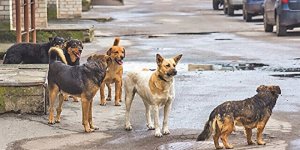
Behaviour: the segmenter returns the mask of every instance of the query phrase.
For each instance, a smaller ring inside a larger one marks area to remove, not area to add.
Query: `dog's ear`
[[[161,65],[164,59],[160,54],[156,54],[156,61],[158,65]]]
[[[123,57],[124,59],[126,55],[126,51],[124,47],[123,49],[124,57]]]
[[[272,86],[271,89],[272,93],[275,94],[281,94],[281,90],[279,86]]]
[[[107,55],[110,56],[111,54],[112,48],[111,48],[107,51]]]
[[[88,57],[87,60],[88,61],[89,61],[95,56],[93,55],[92,55]]]
[[[269,89],[268,88],[268,87],[264,85],[260,85],[257,89],[256,92],[258,93],[263,92]]]
[[[49,37],[49,42],[52,42],[54,38],[53,37]]]
[[[81,47],[83,50],[83,45],[82,41],[79,41]]]
[[[178,63],[182,56],[182,54],[179,55],[173,58],[176,64]]]

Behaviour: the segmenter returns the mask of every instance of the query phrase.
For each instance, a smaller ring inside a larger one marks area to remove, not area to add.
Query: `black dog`
[[[57,114],[54,120],[54,106],[55,100],[60,91],[76,96],[81,98],[82,104],[82,123],[86,132],[91,132],[98,128],[94,126],[92,119],[92,108],[93,98],[99,89],[102,82],[105,76],[108,64],[111,63],[111,58],[106,55],[101,55],[95,54],[91,56],[87,59],[87,63],[79,66],[78,65],[72,66],[66,65],[66,60],[62,51],[62,50],[56,47],[52,47],[49,52],[50,59],[48,75],[48,79],[49,99],[50,103],[49,110],[49,124],[60,123],[60,115],[62,110],[62,106],[63,100],[62,96],[59,97],[59,105],[56,110],[57,110]],[[55,61],[58,55],[62,61]]]
[[[61,48],[63,48],[64,42],[64,38],[59,37],[55,37],[53,38],[49,38],[49,42],[47,43],[40,44],[30,43],[19,43],[15,44],[8,49],[4,58],[3,64],[22,64],[20,63],[27,64],[48,64],[49,62],[49,58],[48,54],[50,47],[57,46]]]
[[[83,49],[83,45],[81,41],[76,39],[70,39],[72,40],[67,40],[65,46],[64,50],[64,54],[66,58],[66,61],[69,63],[67,64],[73,66],[76,65],[80,65],[80,57]]]

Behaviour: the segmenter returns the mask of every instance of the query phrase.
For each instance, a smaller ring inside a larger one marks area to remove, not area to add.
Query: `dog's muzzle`
[[[177,75],[177,70],[175,69],[173,70],[172,70],[166,74],[169,76],[173,76]]]

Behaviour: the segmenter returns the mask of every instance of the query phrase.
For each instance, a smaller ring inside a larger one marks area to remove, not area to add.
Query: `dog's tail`
[[[57,47],[51,47],[49,51],[49,63],[51,63],[57,60],[58,57],[63,63],[67,64],[66,58],[64,54],[63,50]]]
[[[7,62],[5,58],[6,58],[6,52],[3,57],[3,64],[7,64]]]
[[[204,129],[197,138],[197,141],[202,141],[206,140],[211,136],[213,131],[216,130],[217,126],[217,119],[216,115],[215,110],[213,110],[210,115],[209,118],[209,119],[206,123],[204,127]]]
[[[120,38],[118,37],[116,37],[114,42],[113,46],[118,46],[120,41]]]

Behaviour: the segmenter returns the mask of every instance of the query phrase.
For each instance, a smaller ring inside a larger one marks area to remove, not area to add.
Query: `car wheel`
[[[273,32],[273,25],[268,24],[267,21],[266,13],[264,13],[264,18],[263,16],[264,24],[264,31],[267,32]]]
[[[246,20],[246,15],[245,17],[246,13],[245,15],[245,9],[243,5],[243,20]]]
[[[279,15],[276,15],[276,32],[277,36],[285,36],[286,35],[286,31],[288,29],[284,26],[281,26],[280,23],[280,19]]]
[[[228,15],[230,16],[234,16],[234,7],[230,5],[228,5]]]
[[[218,10],[219,8],[219,1],[217,0],[213,0],[213,10]]]

